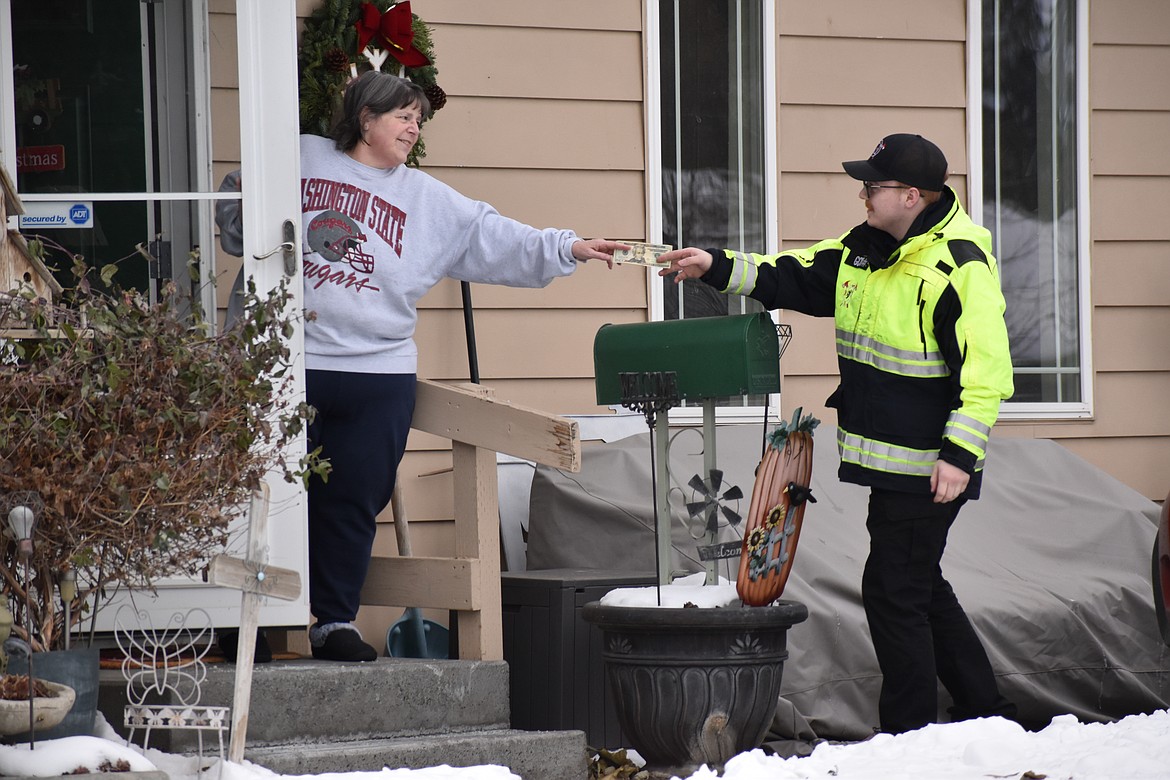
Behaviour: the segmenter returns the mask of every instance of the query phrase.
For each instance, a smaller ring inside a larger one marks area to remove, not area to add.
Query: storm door
[[[228,289],[241,265],[262,290],[273,288],[284,274],[294,277],[295,310],[300,310],[299,178],[297,122],[296,18],[294,0],[0,0],[0,162],[6,167],[27,210],[18,227],[27,235],[41,235],[61,248],[56,273],[63,284],[72,284],[66,252],[80,254],[92,268],[116,267],[115,282],[156,296],[170,279],[208,311],[225,308]],[[303,490],[273,476],[269,550],[270,564],[307,573],[307,544]],[[186,580],[161,583],[157,599],[134,593],[135,606],[157,611],[155,622],[161,626],[174,612],[197,606],[208,610],[220,628],[232,624],[238,613],[239,593]],[[240,168],[244,183],[244,258],[228,256],[218,244],[214,215],[216,200],[242,196],[217,192],[225,172]],[[265,625],[304,625],[308,620],[307,595],[294,602],[272,601],[261,608]],[[286,221],[292,229],[292,256],[276,250],[286,239]],[[300,328],[289,339],[294,355],[304,354]],[[110,627],[114,609],[105,609],[97,630]],[[231,552],[243,553],[246,539],[236,532]],[[303,400],[303,360],[298,363],[297,395]]]

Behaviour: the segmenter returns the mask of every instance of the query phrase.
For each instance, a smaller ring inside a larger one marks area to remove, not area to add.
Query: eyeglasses
[[[877,184],[867,181],[863,181],[862,183],[866,193],[866,197],[869,198],[873,195],[873,190],[884,189],[910,189],[910,186],[902,185],[883,185]]]

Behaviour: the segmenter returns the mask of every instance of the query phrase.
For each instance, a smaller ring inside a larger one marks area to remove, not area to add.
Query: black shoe
[[[329,632],[322,645],[311,647],[313,657],[322,660],[353,662],[367,662],[377,660],[377,650],[362,640],[360,634],[353,628],[339,628]]]
[[[229,630],[220,633],[217,641],[221,652],[227,662],[235,663],[238,655],[239,635],[238,630]],[[263,630],[258,630],[253,659],[255,663],[267,663],[272,661],[272,653]]]

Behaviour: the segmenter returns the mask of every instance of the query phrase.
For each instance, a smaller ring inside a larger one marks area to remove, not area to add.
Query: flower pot
[[[807,618],[807,608],[799,602],[781,601],[774,606],[717,609],[604,606],[595,601],[584,607],[583,618],[602,629],[603,655],[609,687],[623,732],[654,774],[687,776],[704,763],[718,771],[729,758],[761,744],[777,707],[789,628]]]
[[[45,738],[48,731],[62,722],[70,712],[75,702],[75,693],[73,689],[63,684],[42,680],[44,684],[54,695],[50,697],[34,697],[32,704],[32,715],[34,728],[38,737]],[[30,722],[29,700],[3,699],[0,702],[0,735],[28,734]]]
[[[72,708],[59,724],[43,731],[39,727],[36,732],[36,739],[53,739],[70,736],[93,736],[97,708],[99,677],[99,650],[95,648],[75,648],[75,649],[33,653],[33,677],[61,684],[73,689],[77,695]],[[28,674],[28,663],[26,658],[10,657],[7,672],[11,674]],[[27,739],[27,710],[24,734]]]

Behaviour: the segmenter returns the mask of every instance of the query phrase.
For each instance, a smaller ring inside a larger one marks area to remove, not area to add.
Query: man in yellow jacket
[[[972,222],[947,184],[947,161],[938,146],[916,134],[897,134],[884,137],[868,159],[842,163],[847,174],[861,182],[867,220],[843,235],[804,249],[768,255],[688,247],[662,255],[677,283],[695,278],[724,292],[750,296],[767,306],[834,318],[841,384],[826,403],[838,412],[839,479],[871,487],[867,527],[872,541],[862,580],[863,601],[883,679],[878,711],[883,732],[899,733],[933,723],[937,717],[937,678],[953,697],[952,719],[1015,714],[1015,707],[1001,695],[986,652],[939,566],[949,530],[964,502],[978,498],[988,438],[1002,401],[1013,394],[1012,370],[999,275],[988,231]]]

